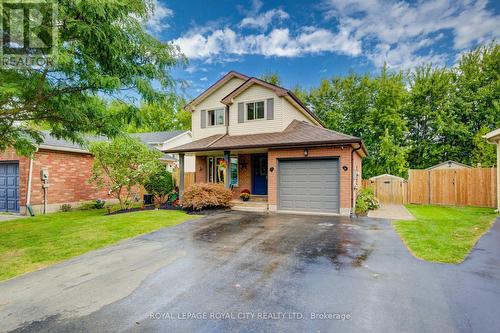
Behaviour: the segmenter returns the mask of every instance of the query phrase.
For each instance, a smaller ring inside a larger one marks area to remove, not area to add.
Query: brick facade
[[[235,186],[233,190],[233,197],[238,198],[240,194],[242,189],[247,189],[251,191],[251,155],[247,154],[239,154],[238,157],[238,186]],[[199,183],[203,183],[207,182],[207,156],[196,156],[195,165],[195,182]]]
[[[330,146],[332,147],[308,148],[308,158],[320,157],[338,157],[340,170],[340,206],[341,214],[349,214],[352,207],[351,202],[351,177],[354,177],[353,185],[356,190],[361,188],[362,171],[362,161],[361,157],[358,153],[354,152],[353,157],[353,165],[351,165],[351,153],[353,149],[351,146],[337,147],[339,146]],[[270,210],[277,210],[277,160],[280,158],[307,158],[304,155],[304,148],[296,148],[292,149],[270,149],[268,152],[268,204]],[[239,158],[239,185],[233,189],[234,197],[238,197],[242,189],[252,189],[252,175],[251,154],[242,154],[238,156]],[[207,165],[205,156],[196,156],[196,182],[207,182]],[[347,171],[343,171],[343,166],[347,166]],[[273,167],[273,172],[269,171]],[[356,193],[354,193],[354,198],[356,197]]]
[[[43,201],[43,194],[42,181],[40,178],[40,172],[42,168],[47,168],[49,173],[48,204],[51,211],[58,210],[61,204],[66,203],[76,204],[83,201],[93,200],[98,198],[106,200],[111,199],[106,189],[99,190],[93,185],[88,183],[91,173],[91,169],[93,158],[90,154],[74,153],[70,152],[40,149],[34,156],[32,174],[31,197],[31,204],[36,211],[40,211]],[[19,165],[19,172],[20,200],[21,212],[24,212],[26,204],[28,182],[29,166],[29,159],[21,156],[17,156],[14,151],[9,150],[0,155],[0,161],[18,161]]]
[[[351,156],[352,146],[346,146],[344,147],[332,147],[308,148],[308,156],[304,157],[304,148],[290,149],[273,149],[268,151],[268,171],[271,167],[275,168],[273,172],[268,172],[268,203],[271,210],[276,210],[277,202],[277,160],[280,158],[303,158],[326,157],[339,157],[340,177],[340,205],[341,213],[347,213],[351,208]],[[352,163],[361,170],[361,157],[355,152],[354,157],[355,163]],[[342,170],[343,166],[347,166],[347,171]],[[359,180],[359,187],[361,184],[361,177]]]

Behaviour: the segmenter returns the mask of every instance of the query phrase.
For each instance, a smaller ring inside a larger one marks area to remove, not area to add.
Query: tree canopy
[[[352,74],[321,81],[319,85],[306,92],[298,89],[307,103],[329,128],[363,138],[371,156],[364,160],[363,173],[366,178],[384,173],[406,176],[407,168],[425,168],[450,159],[469,165],[493,166],[495,162],[495,150],[493,146],[486,143],[482,135],[500,126],[500,45],[493,43],[464,53],[455,67],[443,68],[430,65],[422,65],[410,73],[392,72],[385,67],[375,76]]]
[[[45,122],[54,136],[82,142],[82,133],[89,132],[106,135],[116,135],[120,130],[124,115],[129,117],[137,108],[130,104],[120,114],[107,112],[106,104],[100,97],[105,96],[109,100],[122,100],[132,92],[146,103],[163,103],[174,83],[169,70],[184,60],[177,48],[170,44],[160,42],[146,31],[142,24],[154,11],[153,1],[147,0],[100,1],[58,1],[58,30],[57,51],[51,62],[44,66],[21,69],[0,68],[0,151],[12,145],[18,152],[27,154],[34,149],[34,143],[40,143],[42,139],[39,132],[30,127],[31,122]]]
[[[104,141],[94,142],[90,144],[90,151],[94,156],[91,176],[90,181],[94,183],[100,188],[107,188],[119,201],[121,208],[128,208],[131,198],[135,193],[137,186],[145,184],[151,175],[155,174],[160,166],[159,158],[161,154],[159,151],[151,149],[137,140],[126,136],[119,136],[111,141]]]

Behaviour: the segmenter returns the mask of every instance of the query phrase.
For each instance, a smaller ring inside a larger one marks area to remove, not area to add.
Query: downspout
[[[355,213],[355,209],[354,190],[354,174],[353,159],[354,153],[362,148],[362,146],[360,143],[359,146],[356,148],[351,150],[351,211],[350,216],[353,217]]]
[[[31,197],[32,176],[33,163],[33,159],[34,155],[38,150],[38,147],[35,152],[31,155],[30,156],[29,162],[28,179],[27,191],[26,198],[26,213],[31,215],[30,209]]]
[[[226,131],[226,135],[228,135],[229,129],[229,106],[226,106],[225,111],[225,119]]]

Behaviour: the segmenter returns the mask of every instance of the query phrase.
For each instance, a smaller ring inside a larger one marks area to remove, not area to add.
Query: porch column
[[[230,165],[230,151],[224,151],[224,159],[226,164],[225,187],[229,189],[230,187],[231,180]]]
[[[185,157],[184,153],[180,153],[179,156],[179,199],[181,199],[183,198],[184,186],[184,157]]]

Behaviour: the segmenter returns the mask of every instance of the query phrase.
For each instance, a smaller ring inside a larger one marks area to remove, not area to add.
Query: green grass
[[[408,221],[396,221],[394,224],[396,230],[409,249],[416,257],[433,262],[448,263],[458,263],[462,262],[482,235],[489,229],[495,220],[496,215],[493,209],[473,207],[449,207],[425,205],[407,205],[408,210],[415,216],[416,220]]]
[[[28,272],[39,269],[46,266],[117,242],[121,240],[150,232],[164,227],[176,225],[190,219],[198,218],[180,211],[158,210],[143,211],[105,216],[103,210],[89,210],[56,213],[33,217],[0,222],[0,281]]]

